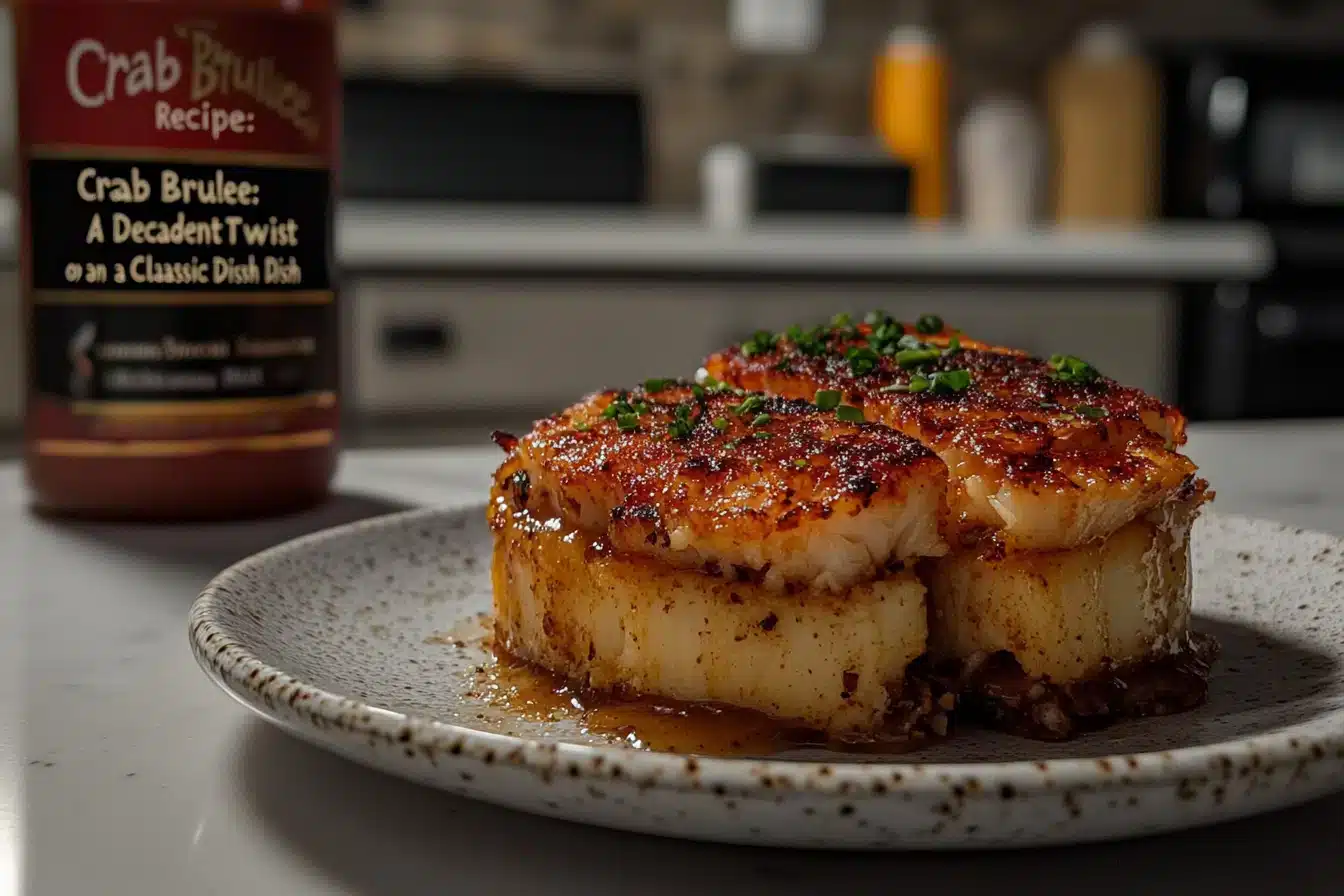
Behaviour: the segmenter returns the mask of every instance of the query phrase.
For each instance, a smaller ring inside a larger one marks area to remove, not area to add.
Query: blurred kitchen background
[[[1344,3],[1303,0],[940,0],[923,4],[885,0],[359,0],[346,6],[340,45],[345,70],[343,195],[337,242],[343,273],[347,430],[351,444],[480,442],[489,427],[519,427],[594,388],[693,371],[704,354],[753,331],[881,307],[902,318],[933,311],[980,338],[1088,358],[1107,374],[1181,402],[1194,419],[1344,415],[1344,305],[1336,295],[1336,270],[1344,267]],[[20,414],[22,351],[11,201],[0,221],[0,430],[14,433]],[[2,65],[0,146],[12,155],[12,72]]]

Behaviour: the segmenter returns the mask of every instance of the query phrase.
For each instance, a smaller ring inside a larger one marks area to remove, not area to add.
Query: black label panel
[[[77,401],[165,401],[267,398],[336,390],[338,376],[336,358],[337,331],[330,306],[297,304],[271,307],[240,305],[188,307],[75,305],[49,304],[34,307],[34,327],[39,339],[34,356],[37,391]]]
[[[29,162],[32,285],[35,290],[143,290],[282,291],[331,289],[329,246],[331,178],[327,170],[113,160],[39,159]]]
[[[41,158],[29,163],[33,351],[29,367],[36,392],[78,402],[189,402],[279,398],[336,391],[339,336],[331,273],[331,176],[326,169],[98,159]]]

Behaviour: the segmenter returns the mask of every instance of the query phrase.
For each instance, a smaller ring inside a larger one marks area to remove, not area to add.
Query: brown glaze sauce
[[[493,638],[479,635],[469,640],[451,636],[432,639],[439,643],[485,648],[489,658],[477,668],[474,697],[529,722],[576,721],[584,733],[610,739],[635,749],[699,756],[774,756],[804,751],[900,755],[929,743],[931,738],[921,732],[911,736],[895,735],[854,742],[829,740],[823,732],[802,728],[754,711],[718,705],[606,693],[577,687],[541,668],[521,660],[493,644]]]

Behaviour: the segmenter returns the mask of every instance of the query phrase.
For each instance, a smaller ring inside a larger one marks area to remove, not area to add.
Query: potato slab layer
[[[827,591],[784,592],[673,567],[647,556],[618,554],[555,517],[539,519],[498,493],[489,510],[495,542],[493,569],[496,639],[508,651],[587,687],[678,700],[716,703],[754,710],[838,737],[874,732],[883,726],[895,695],[902,692],[906,667],[924,652],[928,630],[924,588],[910,571],[896,571],[838,594]]]

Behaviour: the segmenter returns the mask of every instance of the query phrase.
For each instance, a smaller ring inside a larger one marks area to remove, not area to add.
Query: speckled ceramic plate
[[[696,758],[637,750],[588,734],[572,720],[527,721],[479,696],[474,670],[485,658],[480,648],[443,636],[489,607],[489,540],[482,507],[395,515],[310,536],[250,558],[217,576],[193,606],[189,628],[194,651],[206,672],[236,699],[296,735],[361,763],[462,795],[551,816],[664,835],[754,844],[881,849],[998,847],[1110,839],[1199,825],[1290,805],[1344,786],[1344,541],[1259,521],[1207,516],[1195,533],[1195,607],[1201,629],[1217,634],[1224,646],[1207,705],[1189,714],[1129,722],[1066,744],[1043,744],[975,731],[898,759],[820,761]]]

